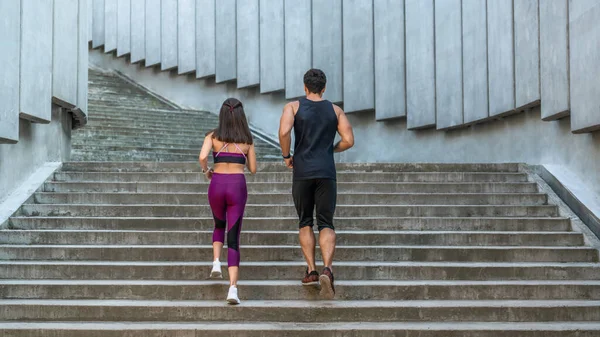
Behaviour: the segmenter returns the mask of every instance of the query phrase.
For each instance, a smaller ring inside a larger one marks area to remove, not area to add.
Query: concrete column
[[[92,42],[93,32],[93,16],[94,10],[93,1],[95,0],[89,0],[87,6],[87,16],[88,32],[87,34],[88,38],[88,42]]]
[[[177,26],[177,1],[173,0],[163,0],[161,3],[161,70],[168,70],[177,67],[178,57],[178,50],[177,43],[178,39]]]
[[[52,93],[54,103],[69,109],[73,108],[77,102],[78,48],[78,0],[61,0],[55,2],[54,6],[53,35],[54,44],[53,42]]]
[[[514,21],[515,67],[515,106],[520,110],[540,104],[540,66],[539,62],[540,58],[539,41],[539,11],[538,0],[516,0],[514,3]]]
[[[375,80],[374,59],[373,4],[373,0],[343,0],[343,85],[344,107],[345,112],[356,112],[366,110],[371,110],[375,108]]]
[[[318,0],[312,0],[312,51],[313,67],[323,70],[327,77],[327,88],[323,97],[333,102],[341,102],[343,98],[342,46],[342,0],[330,0],[326,1]]]
[[[488,0],[488,54],[489,98],[489,116],[496,116],[508,113],[513,112],[515,108],[515,89],[513,23],[513,0]]]
[[[462,23],[463,55],[463,109],[464,123],[469,124],[488,118],[489,114],[488,97],[488,66],[487,43],[487,0],[462,0],[462,14],[463,18]]]
[[[118,6],[117,0],[105,0],[104,29],[105,29],[104,34],[105,38],[104,45],[104,51],[107,53],[117,50],[117,38],[118,22],[117,18]]]
[[[571,129],[573,133],[582,133],[600,130],[600,86],[598,82],[600,75],[600,24],[600,0],[569,0],[570,79],[571,115]]]
[[[145,7],[145,57],[145,64],[147,67],[156,65],[161,62],[161,0],[146,0]]]
[[[260,66],[259,43],[259,0],[245,0],[243,1],[237,1],[236,17],[237,37],[237,44],[236,48],[239,52],[237,56],[237,86],[240,88],[255,86],[260,84]]]
[[[145,0],[131,0],[131,25],[130,29],[131,33],[131,62],[134,63],[141,61],[145,59]]]
[[[436,125],[438,130],[456,127],[463,124],[463,79],[462,68],[463,64],[462,57],[462,9],[461,0],[435,0],[435,48],[436,54],[435,58],[436,86]]]
[[[53,1],[21,0],[21,39],[20,62],[20,117],[34,122],[49,123],[51,119],[52,81],[52,70],[53,64],[52,60],[53,46]]]
[[[93,48],[97,48],[104,45],[105,41],[105,0],[93,0],[93,23],[92,46]]]
[[[87,116],[88,114],[88,77],[89,57],[88,42],[89,40],[86,27],[86,23],[92,18],[88,16],[92,0],[79,0],[78,17],[79,22],[78,37],[78,48],[77,52],[78,56],[77,69],[77,99],[76,108]]]
[[[285,18],[285,80],[286,98],[290,99],[305,96],[303,80],[304,73],[312,67],[312,0],[285,0],[284,6]]]
[[[277,91],[285,89],[284,48],[284,4],[283,0],[260,0],[260,92],[265,93]]]
[[[237,52],[236,51],[236,0],[216,0],[216,21],[216,83],[235,80],[237,76],[236,65]]]
[[[568,5],[568,0],[540,0],[539,7],[540,5],[540,38],[541,100],[541,115],[543,120],[555,120],[569,115],[569,66]]]
[[[21,12],[21,1],[0,1],[0,29],[3,33],[0,36],[0,43],[2,46],[2,51],[0,54],[0,63],[4,69],[0,72],[0,108],[0,143],[16,143],[19,138],[19,76],[21,25],[20,10]]]
[[[181,74],[189,73],[195,71],[196,67],[196,26],[195,22],[196,16],[196,0],[178,0],[178,11],[177,20],[178,24],[177,29],[178,33],[178,73]]]
[[[376,120],[382,120],[406,116],[405,48],[404,13],[404,0],[374,0],[374,47],[375,69],[375,98]]]
[[[131,53],[131,1],[133,0],[118,0],[118,5],[117,18],[118,22],[117,37],[117,56],[122,56]]]
[[[216,26],[215,19],[215,0],[197,0],[196,11],[196,74],[197,78],[201,78],[215,75],[215,49],[216,39],[215,30]]]
[[[434,127],[436,123],[435,82],[434,24],[434,0],[405,0],[406,32],[406,73],[407,95],[407,125],[409,129],[418,129]]]

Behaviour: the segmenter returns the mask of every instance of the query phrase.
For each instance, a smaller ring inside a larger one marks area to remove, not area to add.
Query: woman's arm
[[[199,157],[199,162],[203,171],[203,172],[207,172],[209,170],[208,165],[208,158],[213,147],[212,137],[212,133],[205,137],[204,141]]]
[[[247,166],[251,174],[256,174],[257,170],[257,163],[255,150],[255,146],[253,143],[248,150],[247,159]]]

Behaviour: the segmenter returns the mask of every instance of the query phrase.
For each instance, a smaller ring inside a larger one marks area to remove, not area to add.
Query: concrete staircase
[[[225,304],[227,281],[207,280],[211,264],[211,233],[213,224],[206,194],[208,185],[195,162],[200,138],[174,137],[172,144],[165,137],[182,131],[180,125],[190,125],[190,130],[201,129],[215,118],[199,112],[183,112],[130,86],[126,87],[113,76],[92,76],[91,124],[75,136],[77,160],[98,160],[66,163],[10,220],[10,230],[0,231],[0,335],[14,337],[63,337],[316,336],[492,337],[600,337],[600,269],[598,250],[588,244],[589,240],[540,190],[540,186],[516,164],[338,164],[338,245],[335,268],[337,295],[335,301],[320,301],[317,290],[300,286],[304,265],[297,239],[297,222],[290,195],[292,174],[279,163],[261,162],[258,175],[248,177],[250,197],[242,232],[241,306],[232,307]],[[193,151],[180,158],[175,150],[184,144]],[[277,149],[264,146],[264,152],[278,154]],[[129,142],[139,142],[138,149],[128,149]],[[189,162],[157,162],[161,160],[189,160]],[[127,93],[138,98],[119,99]]]

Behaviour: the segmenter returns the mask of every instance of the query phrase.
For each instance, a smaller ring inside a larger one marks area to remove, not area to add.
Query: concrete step
[[[209,124],[203,124],[201,125],[197,125],[196,129],[191,128],[187,129],[175,129],[167,127],[158,127],[154,128],[146,127],[138,127],[131,125],[108,126],[104,125],[103,126],[91,125],[84,128],[80,129],[80,133],[83,133],[87,135],[92,135],[95,133],[119,134],[144,135],[166,135],[195,138],[201,137],[203,140],[206,133],[214,129],[217,125]]]
[[[149,117],[144,117],[143,112],[138,115],[121,114],[116,116],[109,113],[105,113],[97,110],[94,115],[90,116],[89,123],[94,123],[98,124],[103,123],[110,123],[114,124],[118,123],[123,124],[127,124],[136,123],[151,126],[162,126],[166,125],[178,127],[185,126],[189,126],[192,121],[192,124],[201,123],[210,123],[216,125],[218,124],[218,116],[206,113],[195,115],[175,113],[166,113],[161,117],[160,115]],[[183,121],[189,123],[184,125],[179,124]]]
[[[551,217],[558,216],[558,208],[553,205],[510,206],[502,205],[407,205],[376,206],[369,205],[337,205],[336,210],[336,216],[341,217],[490,217]],[[82,204],[78,205],[66,204],[24,204],[21,209],[23,215],[30,216],[93,216],[116,217],[201,217],[213,215],[208,205],[98,205]],[[296,215],[296,210],[293,205],[248,204],[245,209],[245,217],[292,217]]]
[[[470,300],[600,300],[600,281],[585,280],[581,281],[408,281],[382,280],[338,280],[336,282],[336,300],[341,301],[390,301],[455,300],[459,301]],[[91,299],[104,300],[211,301],[222,300],[229,287],[229,281],[202,280],[198,281],[164,280],[0,280],[0,291],[3,299],[40,299],[82,300]],[[270,281],[244,280],[239,282],[240,296],[241,301],[260,300],[264,301],[299,300],[315,301],[321,299],[318,287],[302,287],[300,280],[290,281],[284,280]]]
[[[485,262],[598,262],[598,251],[590,247],[559,247],[489,246],[485,247],[463,246],[378,246],[337,246],[336,251],[336,261],[424,261]],[[114,261],[212,261],[212,245],[55,245],[0,245],[0,260],[79,260]],[[241,251],[244,261],[300,261],[304,260],[299,246],[271,246],[265,245],[255,246],[245,245]],[[226,260],[227,250],[223,250],[222,260]],[[316,259],[321,260],[320,253],[317,249]]]
[[[87,151],[73,150],[71,160],[90,161],[90,160],[101,161],[113,161],[117,160],[126,161],[144,161],[153,160],[159,162],[179,162],[183,161],[194,162],[198,163],[198,154],[184,154],[164,152],[155,152],[151,153],[134,151]],[[258,161],[281,161],[281,155],[277,151],[277,155],[266,153],[256,157]]]
[[[574,232],[502,232],[498,231],[482,232],[458,231],[375,231],[369,230],[347,231],[342,230],[337,232],[336,244],[348,246],[373,246],[377,245],[426,246],[584,246],[584,238],[582,233]],[[211,245],[213,232],[209,230],[203,231],[133,231],[95,230],[91,231],[71,230],[11,230],[9,231],[0,231],[0,244],[11,244],[24,245],[28,244],[57,245]],[[298,231],[262,231],[258,228],[253,227],[251,231],[244,231],[240,238],[241,245],[298,245]]]
[[[423,182],[439,183],[450,182],[528,182],[527,174],[521,173],[466,173],[444,172],[412,172],[388,173],[337,172],[337,182],[369,182],[376,183]],[[114,182],[207,182],[206,178],[201,172],[173,172],[168,174],[153,172],[58,172],[54,174],[56,181]],[[260,172],[255,175],[247,175],[245,179],[249,182],[292,182],[292,172]]]
[[[174,118],[179,117],[184,117],[191,120],[191,119],[198,118],[204,119],[207,117],[214,118],[218,116],[207,111],[194,110],[178,109],[172,107],[164,108],[127,107],[123,107],[120,109],[115,109],[112,107],[107,107],[101,104],[97,105],[92,104],[91,106],[96,113],[100,116],[104,114],[108,116],[117,118],[122,117],[126,117],[145,118],[151,120],[154,118],[158,118],[166,116],[170,116]]]
[[[563,232],[571,230],[571,224],[568,218],[494,217],[473,217],[463,218],[441,217],[404,217],[350,218],[337,216],[334,220],[338,230],[388,230],[429,231],[545,231]],[[91,230],[211,230],[215,227],[213,217],[163,217],[159,218],[145,217],[60,217],[56,216],[50,217],[37,216],[37,217],[18,216],[10,218],[11,228],[35,230],[44,229]],[[262,218],[244,217],[244,229],[259,228],[266,230],[294,230],[298,228],[298,217],[279,218],[275,217]]]
[[[93,112],[96,106],[107,109],[108,108],[119,109],[123,107],[128,107],[132,109],[138,108],[147,109],[167,109],[171,108],[169,105],[159,100],[155,99],[131,100],[133,101],[122,99],[124,100],[95,100],[89,99],[89,110]]]
[[[199,156],[201,146],[192,148],[172,147],[158,147],[136,146],[131,144],[123,143],[118,145],[110,145],[106,144],[98,145],[81,145],[73,144],[71,148],[75,151],[96,152],[102,153],[106,152],[133,151],[150,154],[153,153],[162,153],[185,154]],[[280,152],[275,148],[268,146],[260,146],[255,148],[255,152],[258,158],[262,154],[266,153],[279,155]]]
[[[121,337],[125,334],[129,337],[189,337],[198,336],[233,337],[312,337],[316,335],[323,337],[387,337],[392,336],[415,337],[516,337],[594,337],[600,335],[600,322],[547,322],[541,323],[457,322],[361,322],[293,323],[267,322],[239,323],[234,324],[217,322],[187,323],[119,322],[45,322],[41,323],[19,322],[0,322],[0,333],[7,337],[82,337]]]
[[[335,261],[335,275],[338,280],[468,280],[490,281],[525,280],[600,280],[600,266],[595,263],[507,263],[485,262],[481,263],[467,262],[367,262],[359,261],[353,262]],[[206,280],[213,262],[162,262],[156,261],[144,262],[122,261],[49,261],[45,260],[17,261],[0,261],[0,279],[68,279],[93,280]],[[306,264],[302,261],[243,261],[242,270],[243,280],[286,280],[299,281],[303,276]],[[228,279],[228,272],[225,261],[223,267],[224,278]]]
[[[470,194],[460,194],[444,193],[440,194],[416,193],[338,193],[337,202],[344,205],[543,205],[547,204],[547,195],[542,193]],[[208,193],[142,193],[138,192],[132,193],[128,192],[114,193],[91,193],[87,192],[73,193],[39,192],[34,195],[34,202],[42,204],[167,204],[208,205]],[[289,204],[294,203],[290,192],[281,193],[249,193],[247,202],[259,204]]]
[[[77,138],[72,141],[72,148],[76,148],[82,150],[98,150],[96,149],[107,150],[116,147],[121,149],[131,147],[132,149],[148,151],[159,149],[158,150],[194,151],[195,153],[199,153],[202,145],[202,143],[190,142],[185,143],[144,141],[136,140],[105,140],[100,143],[96,141]],[[269,151],[275,152],[279,154],[279,150],[273,146],[263,142],[256,142],[255,146],[256,152]]]
[[[407,193],[460,194],[517,193],[537,193],[537,185],[533,183],[373,183],[351,182],[337,182],[337,193]],[[51,181],[44,184],[43,191],[50,192],[101,192],[108,193],[112,192],[165,193],[191,193],[206,192],[209,186],[208,182],[187,183],[189,182],[173,183],[133,182],[77,182]],[[291,193],[291,182],[273,183],[248,182],[247,187],[249,193]]]
[[[103,146],[122,146],[147,147],[149,146],[153,148],[163,147],[172,148],[190,148],[199,151],[203,143],[203,139],[195,138],[163,138],[153,135],[145,137],[103,134],[94,136],[94,141],[84,136],[78,135],[74,135],[72,145],[91,145],[92,147]],[[280,151],[278,147],[259,139],[255,139],[255,146],[259,151],[264,150],[270,150],[280,155]],[[87,151],[87,147],[82,149]]]
[[[240,322],[259,321],[305,323],[330,322],[333,316],[336,322],[356,321],[361,322],[400,322],[404,321],[435,322],[445,321],[482,322],[488,321],[497,322],[600,321],[600,301],[565,300],[533,301],[518,300],[514,301],[499,300],[461,301],[383,301],[246,301],[240,306],[233,308],[226,305],[224,300],[210,301],[151,301],[129,300],[92,300],[0,300],[0,319],[6,321],[84,321],[155,322],[191,322],[230,321]]]
[[[467,172],[488,172],[492,173],[509,172],[519,172],[518,164],[413,164],[391,163],[336,163],[336,167],[339,172],[347,171],[354,172]],[[184,162],[180,163],[136,162],[64,162],[61,171],[85,171],[108,172],[199,172],[200,168],[196,164]],[[258,163],[259,170],[263,172],[290,172],[290,170],[280,163],[276,164],[266,163]]]

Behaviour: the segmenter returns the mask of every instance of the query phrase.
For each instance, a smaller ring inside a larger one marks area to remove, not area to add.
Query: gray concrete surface
[[[266,93],[278,91],[285,89],[285,62],[284,39],[284,0],[260,0],[259,6],[260,24],[259,32],[260,36],[260,93]]]
[[[146,0],[145,5],[145,65],[148,67],[156,65],[161,62],[161,0]]]
[[[178,74],[185,74],[196,70],[196,17],[196,0],[178,0],[177,8],[178,12],[177,17],[177,29],[178,33],[177,38],[178,60],[177,64],[178,70]]]
[[[312,31],[313,67],[323,70],[327,77],[327,88],[324,97],[333,102],[341,102],[343,99],[343,83],[342,60],[342,0],[332,0],[328,1],[312,0]]]
[[[540,0],[539,6],[540,22],[540,45],[541,115],[543,120],[553,120],[570,115],[569,78],[569,61],[568,0]]]
[[[51,118],[52,81],[53,25],[53,2],[40,2],[33,0],[21,0],[21,39],[20,62],[20,117],[36,122],[49,123]]]
[[[215,2],[216,48],[216,83],[235,80],[237,76],[236,63],[237,56],[236,35],[236,26],[235,22],[236,14],[236,0],[224,0]]]
[[[215,75],[215,46],[216,42],[215,21],[215,1],[211,0],[197,0],[196,11],[196,74],[197,78],[202,78]]]
[[[131,53],[131,41],[132,33],[131,29],[132,27],[131,21],[132,15],[132,4],[131,0],[118,0],[117,19],[117,56],[123,56]]]
[[[237,43],[236,47],[239,52],[237,56],[237,87],[241,88],[260,85],[260,57],[259,52],[260,48],[259,27],[259,0],[248,0],[246,1],[238,1],[236,11]]]
[[[0,29],[3,33],[2,38],[3,51],[0,55],[0,63],[4,68],[0,75],[0,101],[3,102],[0,106],[0,143],[14,143],[18,141],[19,135],[19,86],[20,76],[19,69],[20,57],[21,21],[20,10],[21,6],[20,2],[11,1],[9,2],[4,1],[0,3]]]
[[[285,44],[285,86],[286,98],[291,99],[303,96],[305,95],[304,89],[303,76],[312,66],[312,0],[284,0],[284,4],[285,26],[284,30],[285,34],[284,39],[289,42]]]
[[[434,27],[434,0],[405,0],[406,53],[407,117],[409,129],[418,129],[434,127],[436,123],[435,71],[435,50]]]
[[[488,54],[489,112],[490,117],[497,116],[514,111],[515,107],[515,72],[513,31],[514,27],[513,16],[513,6],[512,1],[498,0],[488,0],[487,4]]]
[[[343,86],[344,108],[345,112],[348,113],[375,109],[375,79],[373,23],[373,0],[343,0],[342,10],[343,14],[343,76],[344,82]]]
[[[161,37],[160,41],[161,45],[161,70],[168,70],[177,67],[178,61],[178,24],[177,20],[178,14],[178,2],[173,0],[169,1],[161,1],[161,13],[160,17],[161,23]]]
[[[104,45],[105,39],[105,34],[104,36],[105,28],[105,18],[104,20],[105,12],[105,0],[93,0],[93,13],[92,17],[93,27],[92,44],[93,48],[97,48]]]
[[[87,34],[88,38],[88,42],[92,42],[94,30],[93,26],[94,8],[94,0],[90,0],[88,5],[87,8],[87,16],[88,20],[86,21],[88,25],[88,29]]]
[[[132,64],[133,63],[139,62],[145,59],[145,12],[146,14],[145,5],[145,0],[133,0],[131,3],[131,53],[130,55]]]
[[[118,28],[118,20],[117,16],[118,10],[118,0],[104,0],[105,5],[104,22],[104,51],[108,53],[116,50],[117,48],[118,38],[117,34]]]
[[[469,19],[462,20],[463,66],[463,111],[464,123],[467,124],[486,119],[489,115],[488,92],[488,66],[487,25],[487,0],[462,0],[462,16]]]
[[[87,116],[88,114],[88,77],[89,55],[89,40],[88,31],[82,26],[92,18],[89,16],[89,8],[91,5],[93,0],[79,0],[79,11],[78,16],[79,20],[78,41],[78,47],[77,51],[78,55],[77,70],[77,97],[76,108],[80,114]],[[139,2],[142,0],[136,0]]]
[[[405,50],[404,0],[374,0],[374,40],[375,84],[375,98],[376,120],[383,120],[406,116],[406,73]]]
[[[600,75],[600,49],[597,43],[591,43],[600,39],[600,1],[596,0],[569,0],[570,78],[571,118],[571,128],[574,133],[582,133],[600,130],[600,86],[590,84],[596,83]]]
[[[53,101],[57,104],[67,108],[72,108],[77,104],[78,48],[78,0],[65,0],[55,2],[54,6],[53,29],[53,53],[52,58],[53,62],[52,69],[52,91]]]
[[[462,44],[462,4],[460,0],[437,0],[435,3],[435,58],[436,90],[435,94],[436,100],[436,125],[438,130],[452,128],[460,125],[464,123],[463,112],[463,62],[462,53],[463,49]]]
[[[521,0],[519,1],[514,1],[514,37],[515,59],[515,105],[517,109],[523,109],[540,103],[540,78],[539,19],[539,0]]]

